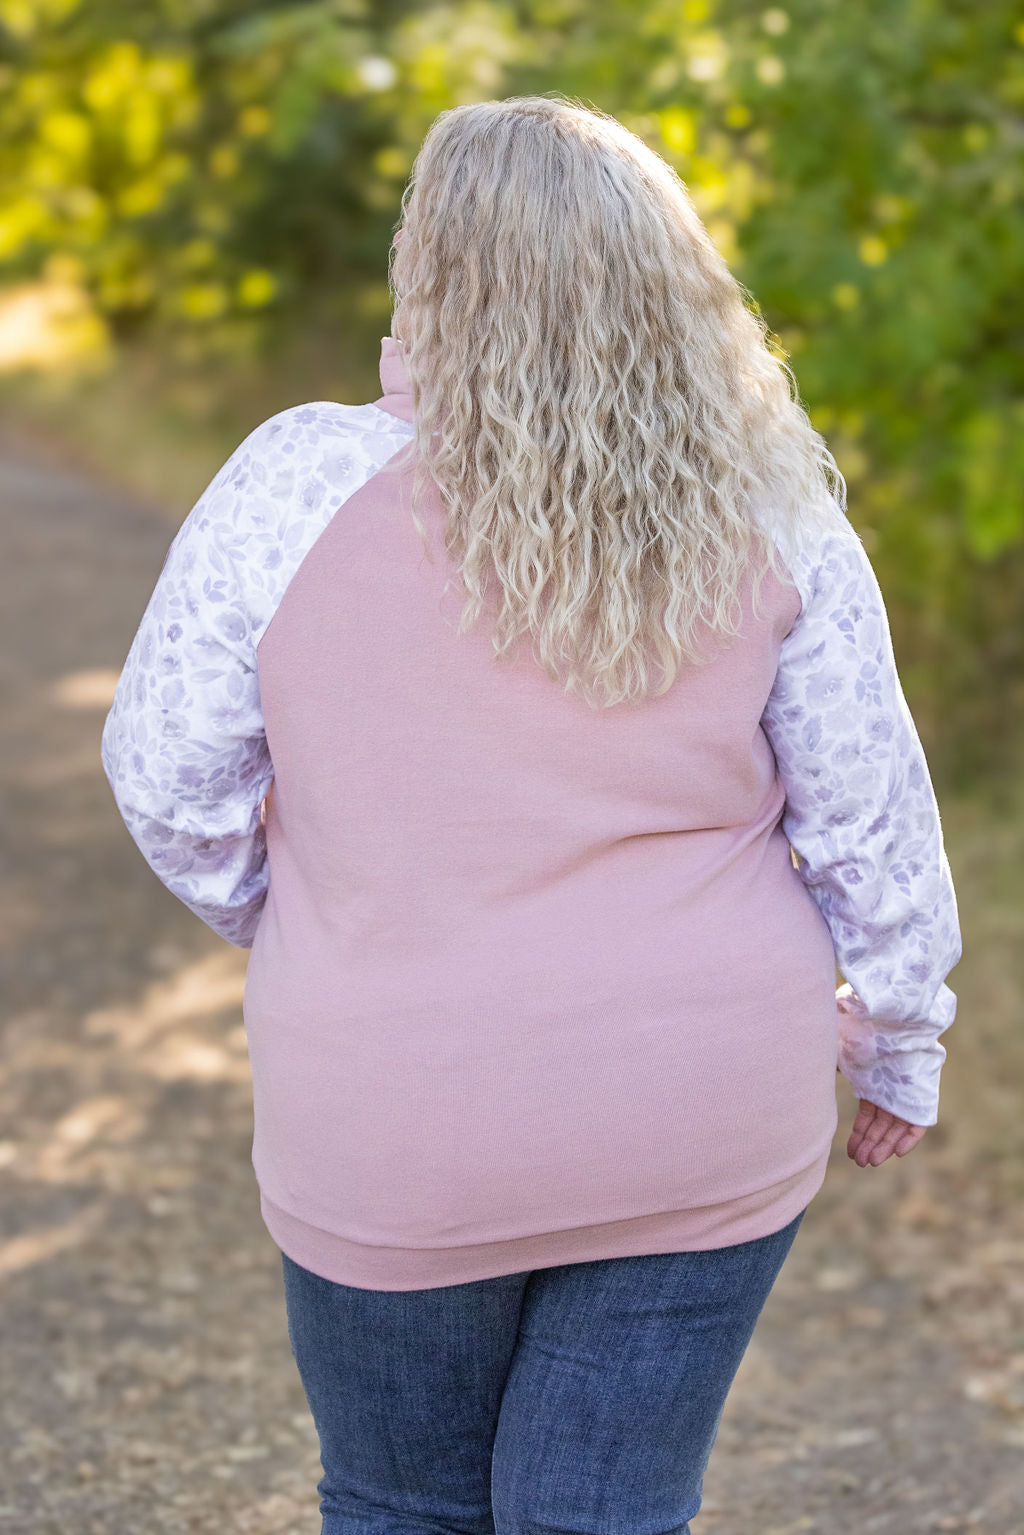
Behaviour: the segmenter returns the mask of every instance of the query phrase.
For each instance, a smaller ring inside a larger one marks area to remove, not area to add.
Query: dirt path
[[[111,689],[183,509],[159,513],[7,441],[0,456],[3,527],[0,675],[4,694],[2,952],[5,1025],[0,1083],[2,1366],[0,1401],[0,1534],[30,1535],[316,1535],[318,1448],[287,1341],[278,1251],[263,1228],[249,1156],[253,1121],[240,1003],[246,956],[215,938],[148,871],[120,821],[99,764],[99,735]],[[907,1159],[860,1171],[844,1155],[855,1100],[840,1082],[841,1121],[829,1173],[766,1308],[727,1407],[694,1535],[853,1535],[955,1531],[1024,1535],[1024,1218],[1019,1136],[1021,1067],[1020,956],[992,866],[992,840],[1004,849],[1007,880],[1020,867],[1020,826],[994,840],[981,811],[950,806],[944,817],[970,957],[957,970],[959,1055],[946,1066],[942,1122]]]

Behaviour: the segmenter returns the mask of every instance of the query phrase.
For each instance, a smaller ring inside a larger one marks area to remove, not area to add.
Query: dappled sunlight
[[[96,1189],[101,1188],[110,1193],[143,1193],[157,1186],[162,1189],[188,1187],[194,1182],[188,1170],[169,1163],[155,1170],[139,1158],[139,1148],[144,1146],[157,1099],[152,1088],[133,1088],[129,1095],[101,1091],[77,1101],[52,1124],[26,1124],[20,1141],[12,1144],[9,1167],[21,1180],[37,1185]]]
[[[56,706],[71,709],[110,709],[120,672],[113,668],[94,668],[65,674],[50,685],[47,699]]]
[[[192,1187],[192,1168],[172,1154],[156,1165],[139,1151],[151,1144],[154,1121],[167,1085],[184,1082],[200,1088],[230,1083],[248,1097],[250,1077],[244,1024],[224,1027],[224,1015],[238,1013],[245,976],[234,951],[211,953],[145,985],[135,998],[86,1012],[71,1034],[58,1030],[55,1016],[40,1008],[10,1019],[6,1057],[0,1069],[0,1090],[8,1090],[42,1072],[53,1082],[66,1081],[72,1102],[54,1117],[27,1113],[16,1137],[0,1142],[0,1164],[25,1182],[54,1186],[97,1187],[121,1193]]]
[[[120,1052],[128,1054],[135,1069],[164,1081],[180,1080],[248,1082],[249,1070],[244,1028],[236,1027],[220,1041],[213,1041],[188,1026],[241,1006],[246,974],[233,950],[225,953],[217,951],[186,965],[170,977],[154,980],[134,1002],[96,1009],[85,1015],[82,1026],[84,1036],[94,1039],[114,1039]]]
[[[102,1199],[64,1221],[52,1226],[40,1226],[0,1242],[0,1278],[43,1262],[82,1245],[102,1228],[110,1207],[108,1199]]]
[[[94,1176],[89,1153],[91,1146],[101,1139],[107,1146],[130,1144],[144,1130],[145,1118],[141,1104],[122,1095],[100,1094],[76,1104],[54,1124],[49,1138],[37,1154],[32,1170],[33,1176],[48,1181],[77,1181]]]
[[[103,318],[95,308],[91,296],[83,286],[65,282],[38,282],[20,285],[0,296],[0,372],[13,372],[31,368],[49,370],[74,366],[87,369],[105,365],[109,360],[109,335]]]

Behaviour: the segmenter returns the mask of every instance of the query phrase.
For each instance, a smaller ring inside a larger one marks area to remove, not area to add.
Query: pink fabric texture
[[[801,612],[797,589],[766,576],[755,616],[746,583],[740,637],[643,706],[594,711],[549,680],[524,643],[512,663],[492,658],[489,608],[465,635],[456,634],[463,599],[442,539],[443,511],[435,491],[419,504],[430,534],[429,559],[408,512],[413,463],[407,446],[348,498],[305,555],[257,646],[260,701],[275,778],[264,809],[269,889],[250,954],[243,1007],[254,1084],[254,1163],[268,1232],[295,1261],[342,1284],[394,1290],[449,1284],[568,1261],[729,1245],[781,1229],[821,1188],[836,1127],[837,959],[827,924],[796,870],[781,823],[786,794],[760,720],[778,668],[780,646]],[[411,422],[413,404],[398,344],[382,344],[380,409]]]

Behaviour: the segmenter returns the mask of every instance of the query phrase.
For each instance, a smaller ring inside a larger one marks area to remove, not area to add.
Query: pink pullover
[[[943,978],[961,954],[956,909],[934,796],[896,671],[880,596],[859,540],[843,516],[820,547],[792,553],[793,585],[766,577],[756,618],[745,585],[741,637],[644,705],[594,711],[549,680],[523,643],[512,664],[492,659],[489,607],[473,629],[456,634],[462,598],[443,544],[440,497],[422,502],[434,563],[409,518],[411,397],[398,343],[383,341],[380,399],[358,408],[325,401],[284,411],[255,430],[214,480],[171,546],[103,732],[104,764],[132,836],[169,887],[230,941],[251,949],[243,1005],[254,1087],[253,1164],[268,1232],[294,1260],[334,1281],[389,1291],[438,1286],[579,1260],[729,1245],[781,1229],[821,1188],[837,1123],[834,1073],[916,1122],[935,1122],[941,1033],[956,1007]],[[837,959],[848,977],[837,1004]]]

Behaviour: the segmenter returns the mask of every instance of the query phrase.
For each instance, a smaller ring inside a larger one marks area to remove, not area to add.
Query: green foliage
[[[1024,19],[1013,0],[792,0],[762,7],[739,0],[453,0],[447,4],[328,0],[253,5],[236,0],[0,0],[0,282],[76,291],[79,350],[140,336],[169,355],[247,357],[256,341],[271,350],[315,312],[355,313],[387,328],[386,252],[404,183],[421,139],[437,112],[459,101],[556,88],[617,115],[675,164],[731,266],[757,300],[850,484],[850,509],[892,600],[897,648],[932,748],[966,773],[985,766],[995,724],[978,697],[1021,698],[1024,522],[1024,214],[1021,115],[1024,98]],[[945,720],[950,687],[963,725],[953,746]]]

